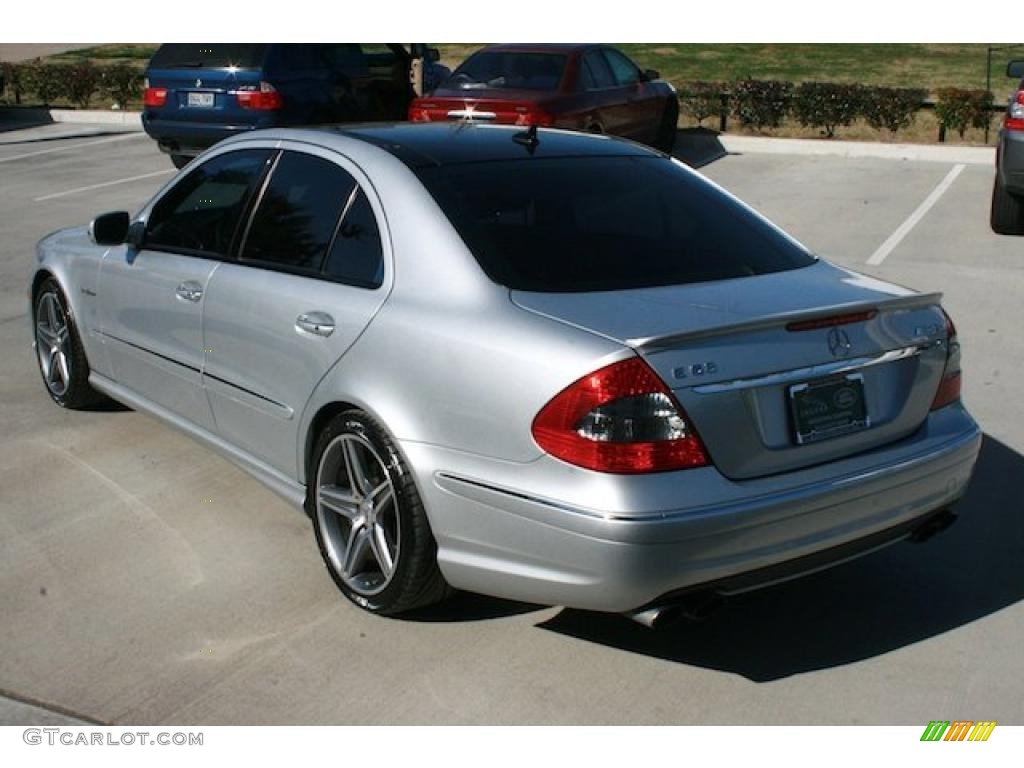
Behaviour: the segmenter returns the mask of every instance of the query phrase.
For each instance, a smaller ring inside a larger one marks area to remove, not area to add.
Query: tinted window
[[[621,85],[633,84],[640,80],[640,74],[638,68],[627,58],[619,52],[613,49],[605,49],[604,52],[605,57],[611,69],[616,82]]]
[[[555,292],[613,290],[736,278],[796,268],[813,263],[815,259],[794,242],[722,192],[667,159],[651,157],[597,157],[591,158],[529,159],[423,168],[418,173],[492,280],[514,289]]]
[[[242,252],[243,259],[313,271],[319,270],[341,213],[355,185],[351,176],[334,163],[306,154],[285,152],[276,164],[251,223]]]
[[[602,54],[598,51],[590,51],[583,56],[581,68],[584,87],[589,90],[593,90],[613,87],[615,83],[612,73]]]
[[[150,62],[150,67],[155,69],[172,68],[222,68],[231,66],[248,69],[259,68],[262,64],[267,44],[211,43],[178,43],[161,45]]]
[[[270,150],[240,150],[215,157],[189,173],[155,204],[149,218],[145,242],[146,248],[193,251],[222,256],[227,255],[240,218],[270,155]]]
[[[555,90],[561,81],[567,57],[560,54],[536,53],[513,51],[482,51],[475,54],[457,68],[447,84],[466,89],[495,88],[534,90]]]
[[[289,70],[307,70],[319,68],[325,66],[325,60],[320,54],[319,46],[310,44],[279,44],[282,64]]]
[[[383,257],[380,237],[375,216],[363,192],[360,189],[340,225],[325,268],[325,273],[336,279],[359,286],[374,288],[381,286],[383,276]]]

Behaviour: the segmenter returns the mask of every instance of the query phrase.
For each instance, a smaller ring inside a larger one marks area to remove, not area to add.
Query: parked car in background
[[[999,138],[996,157],[996,170],[991,209],[991,227],[997,234],[1024,235],[1024,60],[1011,61],[1007,68],[1007,76],[1021,79],[1018,89],[1010,101]]]
[[[393,615],[440,599],[453,587],[519,600],[627,613],[650,625],[681,602],[737,592],[815,570],[909,537],[924,540],[953,521],[948,506],[964,494],[982,437],[960,399],[960,343],[937,294],[922,294],[827,263],[681,162],[632,142],[559,130],[482,125],[400,124],[254,132],[223,142],[167,183],[134,218],[124,211],[98,216],[90,225],[57,231],[40,242],[30,291],[35,350],[45,389],[59,406],[84,407],[102,393],[160,418],[221,452],[310,514],[326,568],[345,595],[366,611]]]
[[[409,71],[414,57],[424,57],[424,82],[427,87],[438,84],[450,71],[436,63],[436,50],[417,43],[412,45],[363,43],[306,44],[173,43],[161,45],[149,63],[146,74],[142,122],[146,131],[180,168],[192,157],[225,137],[261,128],[342,122],[404,119],[413,94]]]
[[[465,120],[571,129],[626,137],[669,152],[675,140],[679,104],[674,88],[654,70],[642,70],[618,49],[605,45],[573,44],[490,45],[471,55],[440,87],[411,103],[408,119],[416,122]]]

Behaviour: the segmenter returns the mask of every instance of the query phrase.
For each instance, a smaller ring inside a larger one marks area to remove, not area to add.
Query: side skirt
[[[89,382],[95,389],[128,406],[151,415],[217,452],[235,464],[300,510],[304,508],[306,488],[259,460],[222,439],[143,397],[95,372],[90,372]]]

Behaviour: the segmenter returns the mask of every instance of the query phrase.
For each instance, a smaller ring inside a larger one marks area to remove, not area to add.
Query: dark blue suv
[[[161,45],[147,67],[142,122],[146,131],[180,168],[194,156],[221,139],[246,131],[268,127],[338,122],[405,119],[414,94],[410,77],[413,59],[422,58],[424,87],[428,89],[444,78],[448,71],[437,63],[437,51],[422,44],[302,44],[175,43]]]

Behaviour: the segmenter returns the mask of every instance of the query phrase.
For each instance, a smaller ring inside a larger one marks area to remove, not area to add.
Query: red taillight
[[[566,462],[589,469],[613,473],[645,473],[706,466],[709,462],[704,446],[670,391],[644,361],[635,357],[602,368],[578,380],[554,397],[537,415],[532,426],[532,433],[539,446],[549,454]]]
[[[144,91],[143,104],[147,107],[161,107],[165,105],[167,98],[168,89],[161,87],[146,87]]]
[[[1024,130],[1024,89],[1017,92],[1014,99],[1011,103],[1008,113],[1004,120],[1004,129],[1013,131],[1020,130]]]
[[[283,108],[283,100],[281,95],[269,82],[261,81],[257,89],[234,91],[239,106],[246,109],[269,111],[277,110]]]
[[[436,104],[423,102],[413,101],[410,105],[408,115],[409,122],[431,122],[430,109],[436,109]]]
[[[553,127],[555,122],[554,116],[535,106],[520,106],[515,108],[516,116],[515,124],[529,126],[535,125],[539,127]]]
[[[941,380],[930,410],[935,410],[943,407],[960,399],[961,390],[960,348],[957,338],[956,328],[950,316],[943,310],[946,322],[947,338],[947,359]]]

